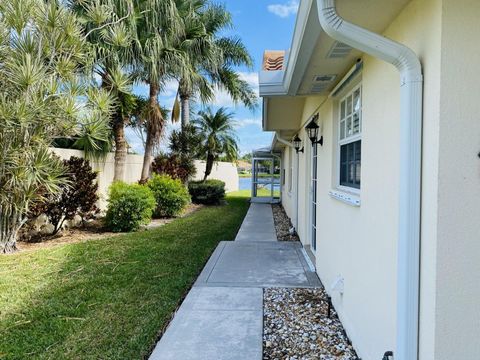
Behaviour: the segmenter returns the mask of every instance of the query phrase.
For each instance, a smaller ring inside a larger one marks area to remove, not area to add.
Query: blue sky
[[[227,34],[240,37],[247,47],[255,62],[253,69],[242,68],[238,69],[242,77],[248,81],[258,93],[258,72],[261,65],[264,49],[277,50],[286,49],[290,47],[298,4],[298,0],[224,0],[219,2],[224,3],[233,16],[234,29],[228,30]],[[229,97],[223,91],[218,91],[215,101],[211,105],[215,108],[225,106],[235,113],[235,118],[237,122],[237,134],[239,138],[240,152],[244,154],[249,152],[253,149],[269,145],[272,137],[271,133],[261,131],[261,101],[257,110],[251,111],[239,105],[235,106]],[[163,106],[171,108],[176,92],[176,84],[172,82],[166,85],[160,100]],[[127,129],[127,138],[134,151],[138,153],[143,153],[143,147],[140,139],[131,129]],[[146,86],[135,86],[135,92],[145,96],[148,92]],[[169,123],[165,136],[178,126]],[[201,109],[202,105],[197,103],[196,110]]]

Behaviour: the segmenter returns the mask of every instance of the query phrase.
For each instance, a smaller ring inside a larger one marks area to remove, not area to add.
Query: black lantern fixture
[[[302,142],[298,135],[298,133],[292,141],[294,148],[295,149],[297,154],[301,152],[304,153],[304,147],[300,147],[302,146]]]
[[[319,117],[318,113],[317,115],[315,115],[311,121],[305,128],[307,132],[307,134],[312,143],[312,145],[319,144],[323,147],[323,135],[322,137],[321,135],[319,140],[318,137],[319,127],[316,121]]]

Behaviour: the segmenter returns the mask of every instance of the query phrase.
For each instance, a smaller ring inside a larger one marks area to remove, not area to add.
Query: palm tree
[[[48,148],[56,138],[72,136],[79,132],[79,124],[106,123],[112,109],[110,100],[104,91],[92,87],[88,80],[88,61],[91,57],[79,20],[62,2],[53,1],[1,0],[0,5],[0,97],[0,252],[10,252],[15,250],[18,231],[23,224],[32,205],[50,195],[55,195],[65,183],[62,161],[52,155]],[[83,103],[78,99],[86,99]]]
[[[184,54],[189,65],[187,70],[179,81],[178,95],[180,104],[176,109],[180,109],[182,128],[190,123],[190,101],[197,94],[204,103],[214,98],[214,88],[226,90],[234,102],[241,102],[252,110],[257,104],[257,97],[251,86],[232,68],[236,66],[242,66],[252,67],[253,62],[246,48],[240,39],[232,37],[220,37],[219,33],[232,26],[231,14],[226,10],[225,6],[212,4],[207,5],[206,1],[193,1],[197,7],[187,6],[190,12],[190,16],[183,16],[186,29],[193,29],[197,31],[186,31],[185,36],[188,41],[190,35],[201,36],[201,41],[196,41],[204,46],[189,47]],[[192,1],[183,0],[184,6]],[[178,113],[174,112],[173,117],[178,117]]]
[[[116,111],[112,113],[110,121],[113,132],[113,136],[115,147],[115,157],[114,180],[123,180],[125,171],[125,165],[127,153],[127,143],[125,137],[125,123],[128,118],[128,113],[133,107],[133,97],[132,92],[133,78],[129,73],[135,61],[137,55],[134,50],[137,42],[135,37],[138,12],[135,6],[135,0],[70,0],[68,4],[81,20],[84,27],[85,38],[91,45],[94,50],[94,56],[91,61],[94,70],[101,79],[101,87],[109,91],[115,99]]]
[[[144,159],[141,177],[141,181],[146,181],[149,176],[151,164],[153,160],[153,150],[158,143],[165,129],[165,115],[159,103],[158,97],[165,82],[175,73],[182,72],[185,67],[184,57],[178,47],[178,40],[184,31],[176,5],[173,0],[156,1],[136,0],[138,5],[138,12],[143,15],[138,19],[136,38],[139,40],[137,50],[139,59],[136,65],[137,81],[148,84],[149,92],[146,108],[144,114],[146,120],[145,123],[146,137]]]
[[[205,110],[198,113],[199,117],[195,119],[193,123],[203,140],[201,146],[206,162],[206,168],[203,181],[205,181],[210,174],[214,163],[221,157],[229,161],[235,161],[238,157],[238,150],[237,137],[235,133],[235,123],[233,120],[233,113],[228,112],[227,109],[222,107],[214,113],[210,107]]]

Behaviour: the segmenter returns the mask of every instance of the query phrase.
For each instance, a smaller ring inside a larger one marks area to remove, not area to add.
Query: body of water
[[[239,190],[251,190],[252,182],[252,178],[250,177],[240,177],[239,180]]]
[[[251,190],[252,186],[252,178],[250,177],[240,177],[239,180],[239,190]],[[261,187],[267,190],[271,190],[272,186],[272,184],[265,184]],[[268,181],[266,178],[265,181]]]

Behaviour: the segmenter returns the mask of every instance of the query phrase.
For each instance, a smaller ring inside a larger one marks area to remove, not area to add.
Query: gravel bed
[[[358,358],[346,335],[334,309],[332,307],[330,319],[328,315],[328,297],[322,288],[308,289],[268,288],[264,290],[264,328],[263,343],[264,351],[263,360],[272,360],[354,360]]]
[[[296,233],[292,234],[290,232],[291,227],[292,229],[292,224],[285,211],[281,204],[272,204],[272,208],[274,220],[276,231],[278,241],[299,241],[299,237]]]

